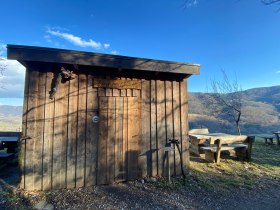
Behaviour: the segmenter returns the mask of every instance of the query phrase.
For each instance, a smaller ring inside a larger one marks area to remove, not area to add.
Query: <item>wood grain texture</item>
[[[184,80],[180,82],[181,106],[181,133],[181,146],[182,152],[183,168],[186,174],[189,168],[189,143],[187,134],[188,132],[188,108],[187,89],[187,80]]]
[[[128,156],[127,154],[128,162],[128,180],[133,180],[138,178],[139,171],[139,165],[138,167],[139,161],[139,150],[140,134],[141,124],[140,126],[138,122],[139,116],[139,108],[138,99],[133,97],[129,97],[131,98],[128,98],[128,151],[127,149]]]
[[[29,79],[30,79],[29,75],[29,71],[30,70],[26,69],[25,78],[24,101],[23,105],[22,124],[22,133],[21,137],[25,138],[26,136],[27,138],[27,122],[28,106],[29,88]],[[26,159],[26,145],[27,141],[26,139],[22,139],[20,143],[20,159],[21,157],[19,164],[21,181],[20,186],[21,188],[25,188],[25,177]]]
[[[166,136],[165,117],[165,96],[164,85],[164,81],[157,80],[157,102],[156,100],[157,108],[157,141],[158,161],[158,174],[159,176],[163,176],[165,171],[164,165],[165,159],[164,149],[166,142]]]
[[[123,136],[123,124],[124,110],[123,103],[124,98],[122,97],[117,97],[116,100],[116,131],[115,150],[115,181],[119,182],[120,181],[124,181],[124,169],[123,150],[123,143],[124,145]]]
[[[151,176],[155,177],[158,173],[158,166],[157,139],[157,119],[156,100],[156,84],[155,80],[152,80],[150,90],[151,88],[151,95],[150,122],[150,135],[151,141],[150,139],[151,145],[150,154],[152,162],[151,163],[151,170],[152,168]]]
[[[98,109],[98,102],[97,89],[93,87],[92,82],[93,84],[93,77],[92,75],[88,75],[87,92],[87,123],[86,130],[87,128],[86,135],[86,157],[85,182],[86,186],[91,186],[96,184],[96,176],[97,170],[96,172],[97,164],[97,145],[99,129],[99,123],[94,123],[91,119],[95,116],[99,116]]]
[[[100,185],[108,183],[107,164],[107,151],[108,131],[108,98],[106,97],[99,97],[99,110],[100,118],[99,129],[98,148],[98,167],[97,184]]]
[[[175,81],[173,81],[173,114],[174,118],[173,123],[174,135],[174,139],[181,141],[181,120],[180,115],[181,111],[180,104],[180,86],[179,82]],[[177,175],[181,174],[180,161],[180,156],[178,151],[176,147],[175,150],[175,157],[174,165],[175,163],[174,173]]]
[[[35,162],[34,157],[36,157],[34,149],[35,149],[35,143],[37,139],[36,136],[36,120],[37,104],[38,86],[38,82],[39,72],[37,71],[31,71],[30,69],[29,74],[29,78],[30,76],[29,83],[28,106],[27,117],[27,126],[26,135],[32,138],[28,139],[26,143],[26,157],[25,178],[25,188],[28,190],[33,190],[35,189],[34,184],[34,166]]]
[[[172,82],[168,81],[165,81],[165,113],[166,131],[166,137],[167,143],[169,143],[168,140],[172,139],[174,134],[173,133],[173,119],[172,100]],[[174,150],[171,150],[169,153],[169,158],[170,171],[171,175],[174,175]],[[165,176],[168,176],[167,172],[166,174],[165,172]],[[165,168],[169,167],[167,164]]]
[[[69,90],[69,97],[68,118],[68,131],[67,162],[67,188],[74,188],[76,185],[76,173],[77,151],[77,137],[78,115],[78,93],[79,95],[78,86],[78,77],[74,78],[76,79],[70,81]]]
[[[46,74],[41,72],[39,72],[38,79],[38,88],[36,112],[36,117],[35,115],[36,120],[35,139],[33,153],[33,157],[34,165],[33,163],[34,183],[34,189],[37,190],[42,190],[43,186],[42,185],[42,174],[43,160],[44,130],[44,123],[45,97],[45,96]]]
[[[51,85],[53,77],[53,73],[49,71],[46,75],[46,82],[45,97],[46,95],[45,101],[46,99],[45,106],[44,119],[45,123],[44,130],[44,139],[43,148],[44,146],[43,155],[43,190],[50,190],[52,187],[52,155],[54,128],[54,100],[49,99],[49,92],[51,89]]]
[[[151,124],[150,117],[150,81],[146,80],[142,80],[142,84],[141,99],[142,101],[141,105],[142,105],[141,109],[142,117],[141,115],[142,128],[142,132],[140,148],[139,166],[140,168],[142,178],[143,177],[151,175],[151,170],[152,172],[151,166],[152,158],[151,160],[150,145],[150,122]]]
[[[109,179],[109,183],[111,183],[114,181],[115,175],[115,148],[116,128],[116,112],[115,97],[108,97],[108,135],[107,154],[107,171]]]
[[[79,85],[78,106],[78,117],[77,122],[78,120],[77,133],[77,154],[76,175],[76,187],[83,187],[85,184],[85,152],[86,148],[85,150],[86,143],[85,145],[86,137],[86,110],[87,102],[86,100],[87,78],[85,74],[80,74],[79,77]]]

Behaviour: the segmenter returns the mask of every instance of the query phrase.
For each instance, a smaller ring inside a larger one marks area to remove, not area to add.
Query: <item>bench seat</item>
[[[246,148],[249,146],[245,144],[233,144],[231,145],[225,145],[221,146],[221,150],[220,148],[221,151],[226,151],[233,150],[239,148]],[[215,145],[213,146],[204,146],[200,148],[205,151],[217,152],[217,146]]]

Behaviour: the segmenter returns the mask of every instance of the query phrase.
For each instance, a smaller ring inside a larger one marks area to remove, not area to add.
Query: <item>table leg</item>
[[[275,134],[276,136],[277,144],[280,145],[280,139],[279,134]]]

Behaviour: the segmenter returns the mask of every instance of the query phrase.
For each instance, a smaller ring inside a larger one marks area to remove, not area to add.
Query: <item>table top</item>
[[[238,141],[242,141],[247,139],[249,137],[245,135],[235,135],[223,133],[209,133],[207,134],[189,134],[189,135],[194,137],[199,140],[200,139],[209,139],[211,143],[218,139],[221,139],[226,142],[227,141],[231,142]]]

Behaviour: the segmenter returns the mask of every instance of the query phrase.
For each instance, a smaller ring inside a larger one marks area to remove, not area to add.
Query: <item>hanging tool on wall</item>
[[[50,95],[50,99],[53,99],[57,91],[58,87],[61,82],[63,83],[67,81],[71,80],[75,78],[75,74],[74,76],[73,71],[68,70],[63,67],[61,67],[60,71],[56,73],[55,73],[54,77],[52,81]]]
[[[185,180],[186,177],[183,167],[182,152],[180,148],[180,144],[179,140],[175,139],[169,139],[170,144],[176,145],[177,149],[179,153],[180,159],[180,163],[182,175]],[[174,147],[175,149],[175,146]]]

